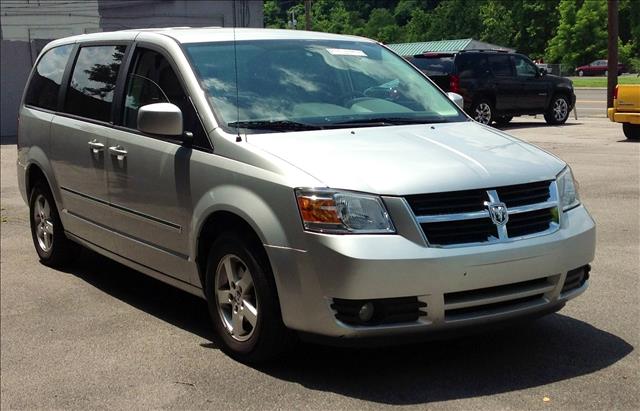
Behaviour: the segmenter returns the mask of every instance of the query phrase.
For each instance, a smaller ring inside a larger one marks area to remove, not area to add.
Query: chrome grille
[[[492,188],[407,196],[406,199],[431,246],[451,247],[500,242],[504,242],[520,238],[551,233],[559,228],[558,194],[555,181],[542,181],[538,182]],[[501,217],[507,221],[494,221],[498,216],[492,216],[489,207],[506,208]]]

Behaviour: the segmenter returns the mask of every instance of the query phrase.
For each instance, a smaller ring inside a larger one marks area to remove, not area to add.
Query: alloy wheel
[[[225,328],[232,338],[238,341],[246,341],[252,336],[257,326],[258,315],[258,303],[252,276],[246,264],[236,255],[228,254],[221,259],[217,267],[215,277],[215,286],[217,309],[223,324]]]
[[[33,215],[35,226],[37,242],[43,252],[48,253],[51,251],[53,242],[54,226],[51,213],[51,207],[45,196],[41,194],[39,194],[36,199],[33,211]]]
[[[565,119],[568,114],[568,105],[565,99],[563,98],[559,98],[554,101],[553,111],[554,119],[557,121],[561,121]]]
[[[492,115],[491,114],[491,108],[488,103],[482,102],[476,106],[474,114],[474,120],[478,122],[486,125],[490,124]]]

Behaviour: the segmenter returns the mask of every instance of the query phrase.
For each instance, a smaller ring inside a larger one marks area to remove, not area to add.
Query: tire
[[[472,104],[470,112],[470,116],[476,121],[482,124],[490,125],[494,118],[494,109],[492,104],[489,100],[483,99],[477,101]]]
[[[547,110],[544,115],[546,122],[551,125],[555,125],[564,124],[567,120],[569,116],[570,112],[570,106],[569,102],[568,97],[562,94],[559,94],[554,96]]]
[[[58,213],[56,205],[50,190],[46,183],[38,181],[30,192],[29,203],[30,225],[33,242],[41,263],[47,266],[54,267],[63,267],[74,259],[78,254],[79,245],[68,239],[64,233],[64,229]]]
[[[211,247],[208,258],[205,282],[205,293],[216,336],[223,351],[232,358],[244,363],[255,363],[273,360],[292,347],[295,340],[295,334],[286,328],[282,320],[275,283],[267,257],[260,244],[234,232],[227,232],[220,235]]]
[[[584,71],[583,70],[579,70],[578,72],[578,76],[581,77],[585,76],[584,75]]]
[[[623,123],[623,131],[626,138],[632,140],[636,140],[640,139],[640,125],[627,123]]]
[[[509,123],[513,118],[513,116],[497,116],[495,120],[495,122],[499,125],[505,125]]]

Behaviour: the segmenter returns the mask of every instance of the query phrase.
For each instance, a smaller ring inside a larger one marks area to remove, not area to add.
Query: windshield
[[[447,97],[401,58],[375,43],[343,41],[277,40],[237,41],[235,55],[233,42],[198,43],[184,45],[217,115],[225,127],[238,127],[246,129],[289,131],[314,128],[401,124],[463,121],[468,120]]]

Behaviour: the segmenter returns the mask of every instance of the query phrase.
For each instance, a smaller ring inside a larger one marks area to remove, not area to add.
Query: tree
[[[512,16],[512,11],[506,7],[501,0],[489,0],[480,6],[479,10],[483,28],[479,38],[481,40],[500,45],[509,46],[513,44],[514,32],[514,24]]]
[[[572,54],[572,47],[573,31],[576,21],[577,8],[575,0],[561,0],[558,9],[560,15],[559,24],[555,35],[550,41],[546,50],[546,54],[548,61],[554,63],[559,62],[563,64],[574,64],[575,58]]]

